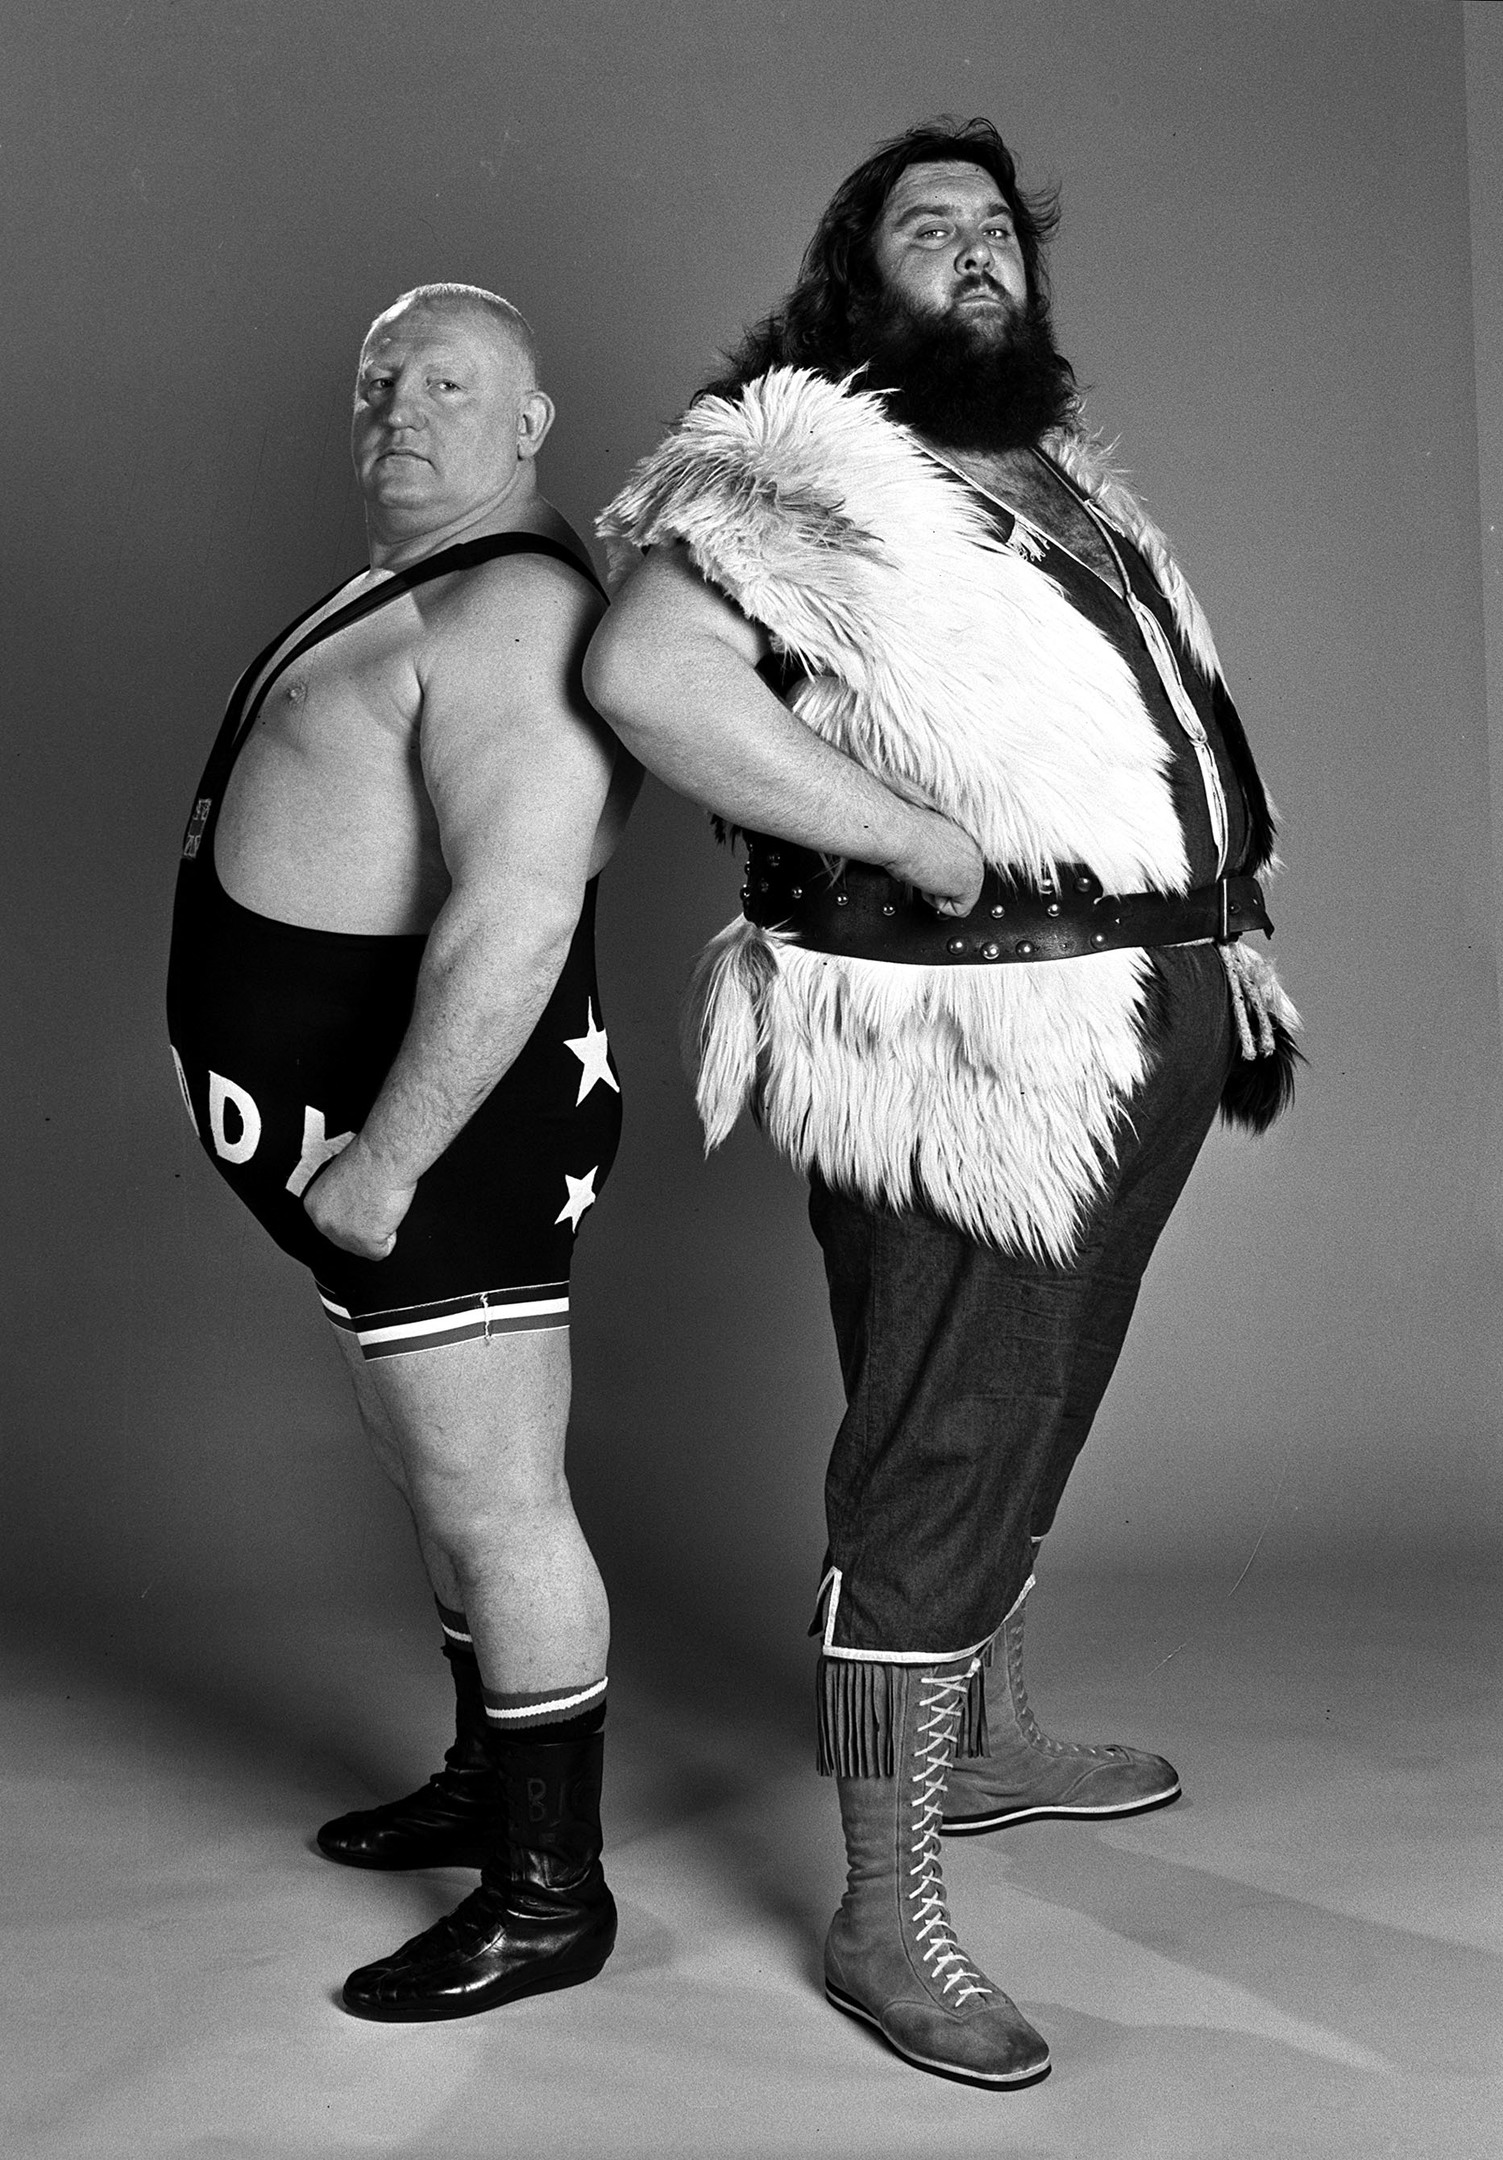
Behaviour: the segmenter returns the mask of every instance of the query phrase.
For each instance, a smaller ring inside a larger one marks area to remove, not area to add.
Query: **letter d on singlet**
[[[212,1071],[209,1075],[209,1113],[211,1134],[216,1153],[223,1159],[234,1164],[244,1164],[252,1158],[259,1143],[262,1127],[261,1115],[253,1097],[235,1083]],[[233,1105],[241,1122],[241,1131],[237,1140],[228,1138],[225,1113],[227,1105]]]

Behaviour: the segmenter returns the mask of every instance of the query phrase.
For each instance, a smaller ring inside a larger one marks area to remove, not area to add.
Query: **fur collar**
[[[877,394],[835,386],[804,370],[777,369],[745,388],[737,401],[709,397],[692,408],[603,515],[600,527],[619,570],[623,548],[681,539],[701,573],[728,593],[810,672],[794,706],[806,724],[867,766],[923,797],[971,832],[991,862],[1036,878],[1062,860],[1084,862],[1109,890],[1184,889],[1189,869],[1165,774],[1170,754],[1143,705],[1128,665],[1024,553],[999,541],[979,500],[887,417]],[[1083,439],[1054,437],[1049,446],[1073,479],[1099,496],[1172,583],[1186,636],[1215,663],[1208,630],[1161,537]]]

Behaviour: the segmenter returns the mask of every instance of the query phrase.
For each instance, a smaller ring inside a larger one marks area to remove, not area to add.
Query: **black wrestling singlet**
[[[312,1269],[331,1320],[358,1335],[366,1356],[388,1355],[500,1332],[567,1325],[570,1257],[580,1219],[602,1189],[619,1141],[620,1093],[603,1026],[592,952],[596,881],[588,884],[568,958],[529,1042],[490,1095],[423,1178],[388,1259],[368,1262],[335,1247],[315,1230],[301,1197],[319,1170],[363,1124],[409,1023],[426,938],[329,932],[274,920],[241,906],[222,887],[213,861],[216,824],[235,761],[272,686],[309,649],[418,585],[494,558],[523,552],[550,555],[597,582],[570,550],[542,536],[512,532],[459,544],[393,575],[322,616],[336,588],[268,646],[239,679],[197,791],[179,867],[167,992],[169,1034],[185,1104],[208,1158],[283,1249]]]

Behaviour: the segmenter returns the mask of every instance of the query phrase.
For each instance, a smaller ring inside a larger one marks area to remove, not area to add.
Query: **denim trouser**
[[[1151,1074],[1125,1107],[1115,1159],[1070,1265],[1053,1265],[983,1245],[928,1213],[889,1213],[813,1179],[809,1215],[823,1251],[848,1407],[833,1448],[825,1485],[830,1563],[841,1572],[828,1642],[876,1660],[962,1652],[994,1634],[1028,1579],[1032,1542],[1046,1533],[1121,1351],[1144,1270],[1215,1115],[1231,1049],[1226,976],[1214,946],[1160,949],[1148,1014],[1155,1051]]]

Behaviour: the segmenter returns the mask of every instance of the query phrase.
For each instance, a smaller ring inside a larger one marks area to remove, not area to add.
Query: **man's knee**
[[[481,1564],[537,1543],[557,1519],[573,1513],[567,1481],[557,1466],[524,1460],[445,1462],[441,1456],[414,1466],[409,1460],[407,1491],[420,1527],[447,1550],[459,1566],[468,1560]]]

